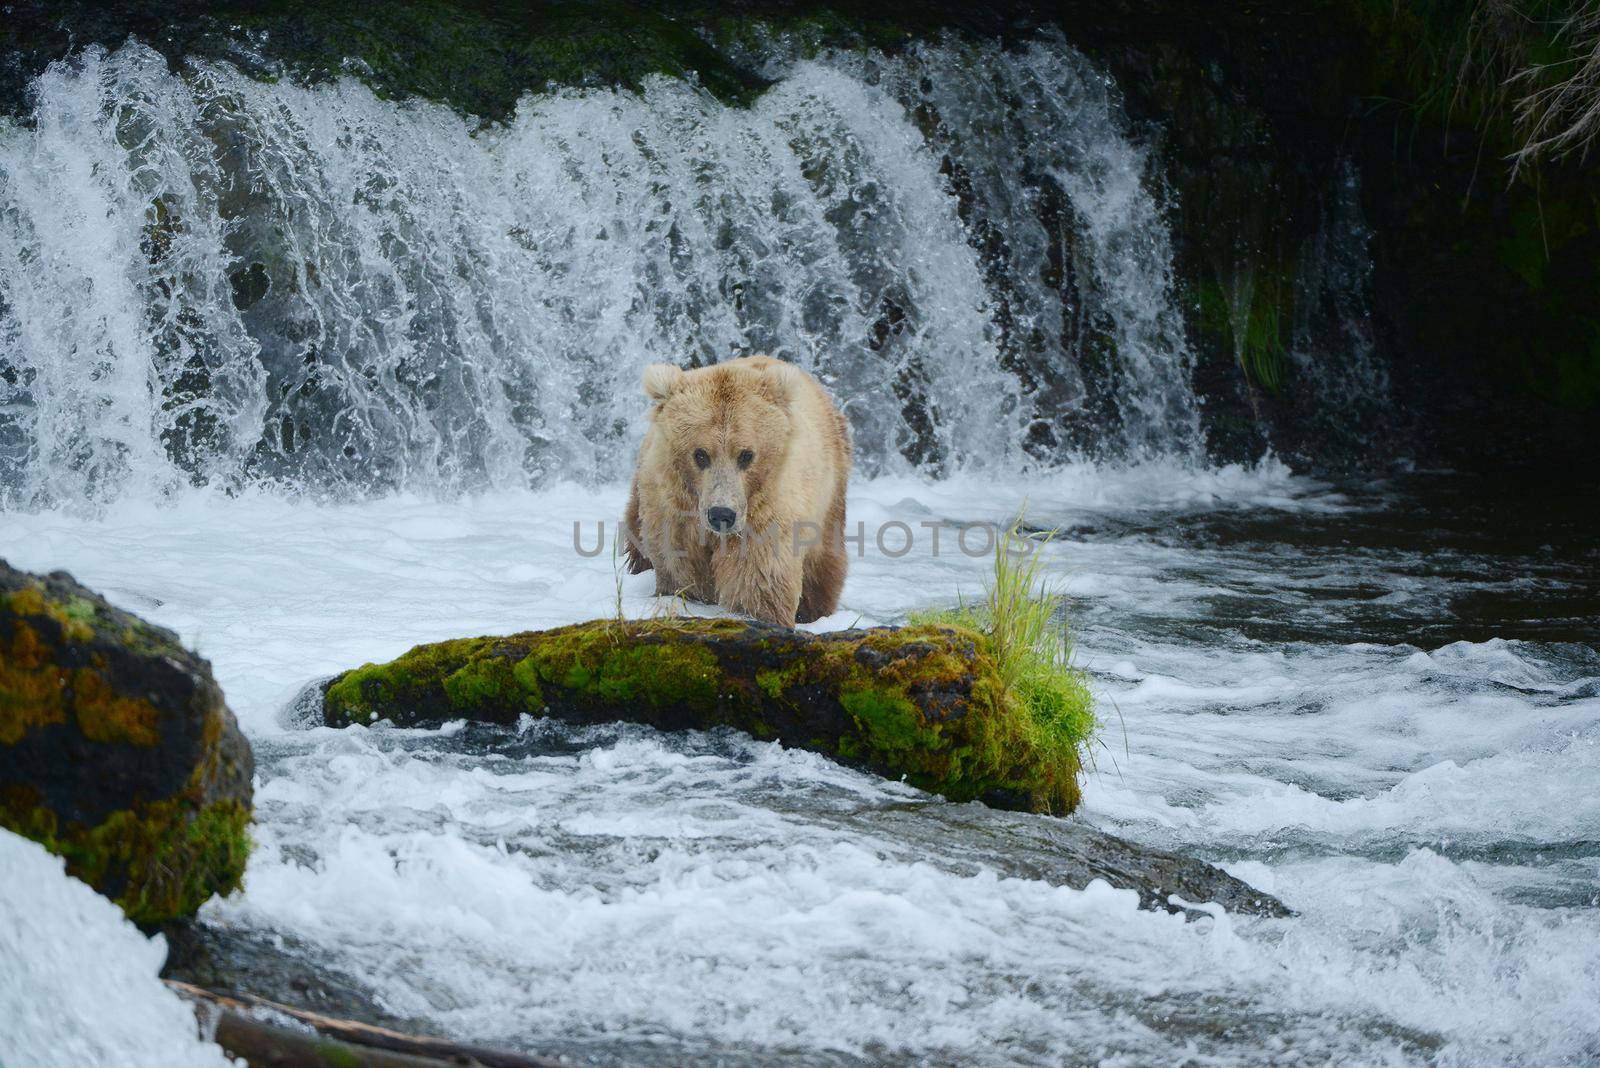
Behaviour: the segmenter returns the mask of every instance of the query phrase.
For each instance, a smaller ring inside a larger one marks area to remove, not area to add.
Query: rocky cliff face
[[[1555,58],[1565,3],[1537,3],[1518,16],[1486,4],[1269,2],[1243,5],[1178,5],[1155,0],[1104,5],[1070,4],[1052,9],[1077,42],[1115,74],[1131,109],[1155,129],[1174,196],[1178,250],[1213,448],[1247,454],[1265,431],[1279,451],[1315,465],[1363,466],[1341,439],[1374,435],[1420,460],[1484,468],[1538,466],[1562,456],[1593,456],[1592,424],[1600,395],[1600,177],[1582,156],[1512,165],[1521,140],[1515,117],[1518,64]],[[1393,404],[1379,407],[1357,389],[1305,387],[1332,368],[1337,375],[1378,375]]]

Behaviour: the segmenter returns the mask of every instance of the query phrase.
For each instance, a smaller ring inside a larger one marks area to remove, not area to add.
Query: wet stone
[[[114,901],[137,923],[153,924],[192,914],[211,895],[237,889],[249,849],[253,756],[205,661],[184,648],[173,633],[119,610],[63,572],[38,577],[0,563],[0,826],[39,842],[66,860],[68,871]]]

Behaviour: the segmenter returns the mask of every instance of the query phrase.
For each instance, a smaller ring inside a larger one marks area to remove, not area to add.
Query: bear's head
[[[797,371],[783,362],[762,360],[759,367],[744,363],[712,366],[687,372],[668,364],[653,364],[645,369],[642,385],[653,402],[651,417],[662,434],[671,467],[679,486],[679,500],[710,533],[727,536],[763,528],[767,522],[764,491],[771,477],[782,468],[791,440],[791,399]]]

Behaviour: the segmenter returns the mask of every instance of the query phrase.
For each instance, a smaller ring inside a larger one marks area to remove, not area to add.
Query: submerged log
[[[249,995],[229,997],[186,983],[167,980],[167,986],[194,1005],[215,1042],[229,1055],[243,1059],[250,1068],[438,1068],[476,1065],[485,1068],[557,1068],[559,1061],[439,1038],[409,1035],[383,1027],[332,1017]]]
[[[113,900],[137,923],[156,924],[191,914],[212,895],[237,888],[249,849],[252,755],[205,661],[184,648],[173,633],[117,609],[63,572],[38,577],[0,564],[0,826],[39,842],[66,860],[68,872]]]
[[[963,627],[935,626],[859,629],[820,635],[729,619],[676,619],[639,622],[599,620],[548,631],[458,640],[416,647],[390,664],[364,666],[332,679],[323,689],[323,717],[330,726],[386,720],[403,726],[464,719],[511,724],[524,715],[584,723],[626,720],[668,730],[734,727],[762,739],[813,751],[957,800],[980,800],[998,807],[1066,815],[1079,803],[1080,754],[1088,717],[1044,719],[1004,682],[986,636]]]

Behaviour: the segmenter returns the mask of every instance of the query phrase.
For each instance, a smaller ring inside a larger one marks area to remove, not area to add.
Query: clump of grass
[[[911,613],[909,623],[962,626],[986,636],[1005,690],[1023,712],[1019,724],[1029,743],[1041,752],[1054,753],[1059,761],[1078,767],[1096,728],[1093,701],[1084,671],[1072,665],[1068,628],[1060,610],[1061,596],[1058,588],[1043,577],[1044,547],[1054,538],[1054,531],[1035,538],[1023,532],[1020,516],[997,541],[989,590],[983,599],[972,604],[964,601],[954,608]]]
[[[1229,288],[1229,325],[1233,338],[1236,360],[1248,383],[1253,382],[1275,395],[1281,387],[1285,364],[1285,348],[1283,343],[1282,302],[1281,290],[1289,287],[1278,285],[1270,278],[1257,279],[1254,269],[1244,268],[1236,273]]]
[[[1459,123],[1475,127],[1495,151],[1503,151],[1511,163],[1513,176],[1523,167],[1572,155],[1583,163],[1600,137],[1600,3],[1595,0],[1359,0],[1354,9],[1374,36],[1379,56],[1387,56],[1414,92],[1417,110],[1450,126]]]
[[[1583,163],[1600,138],[1600,1],[1586,0],[1562,18],[1550,37],[1557,55],[1546,63],[1534,62],[1512,79],[1523,93],[1516,106],[1517,124],[1521,134],[1521,144],[1513,158],[1518,167],[1543,157],[1560,158],[1574,154]]]

